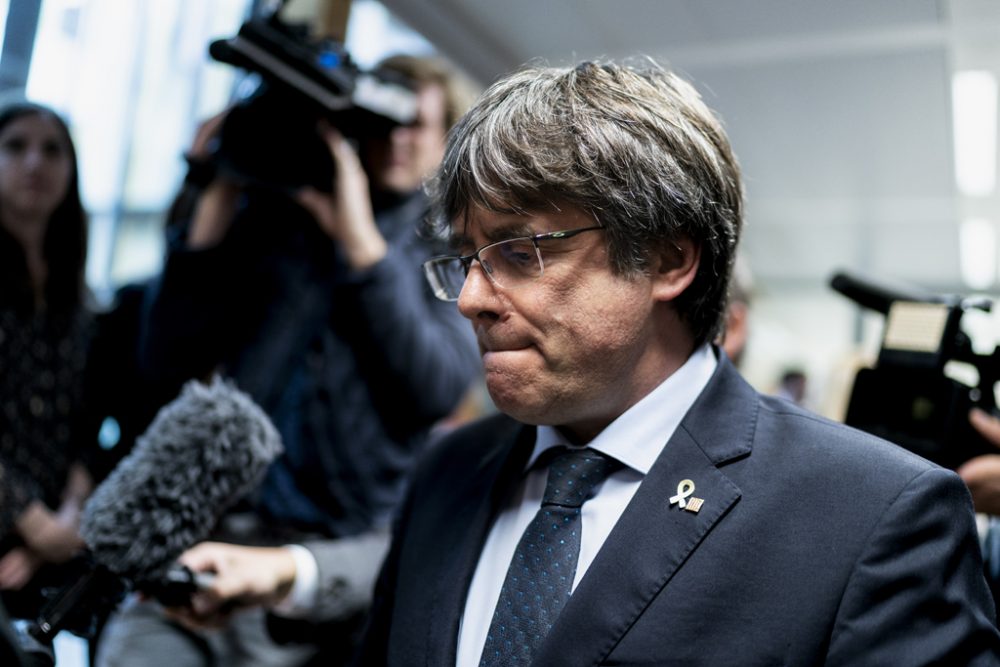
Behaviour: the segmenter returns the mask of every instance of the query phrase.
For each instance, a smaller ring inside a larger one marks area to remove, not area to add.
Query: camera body
[[[182,607],[189,606],[193,594],[211,582],[212,574],[196,573],[176,562],[154,578],[137,581],[115,572],[98,563],[87,553],[70,560],[63,586],[42,590],[46,599],[35,618],[27,619],[15,618],[10,621],[14,639],[26,665],[50,667],[55,664],[53,641],[58,632],[66,631],[87,639],[95,638],[102,624],[128,593],[137,590],[167,606]]]
[[[224,120],[216,153],[216,166],[239,181],[291,192],[307,184],[327,192],[332,188],[333,162],[316,126],[323,118],[347,137],[356,140],[388,135],[394,126],[411,123],[416,117],[416,94],[410,81],[392,71],[363,71],[356,66],[342,45],[334,40],[310,38],[304,28],[284,24],[275,13],[246,21],[234,37],[213,42],[208,49],[213,59],[259,74],[261,81],[252,94],[237,103]]]
[[[968,335],[961,328],[963,313],[973,308],[989,311],[993,303],[984,299],[970,300],[957,297],[907,293],[839,272],[831,281],[831,287],[862,306],[883,313],[887,317],[876,367],[860,369],[855,379],[845,419],[845,423],[889,440],[944,467],[954,469],[970,458],[981,454],[1000,452],[973,429],[967,417],[974,406],[996,413],[994,386],[1000,378],[1000,347],[988,355],[977,354]],[[971,386],[948,376],[944,367],[950,362],[963,362],[973,367],[978,374],[978,382]]]

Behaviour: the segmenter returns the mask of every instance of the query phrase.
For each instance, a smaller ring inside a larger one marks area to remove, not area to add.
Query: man
[[[976,509],[981,512],[993,515],[1000,515],[1000,450],[994,454],[986,454],[975,457],[962,464],[956,471],[970,488]],[[969,418],[971,424],[987,441],[1000,447],[1000,419],[979,408],[970,411]]]
[[[736,368],[741,368],[750,333],[750,306],[752,287],[752,281],[748,266],[744,260],[737,256],[733,268],[728,299],[728,305],[722,337],[716,341]]]
[[[452,432],[423,457],[411,484],[381,577],[359,665],[691,665],[998,664],[1000,641],[983,575],[968,494],[958,477],[887,443],[755,392],[710,343],[719,332],[742,213],[740,175],[723,130],[690,85],[652,65],[636,68],[587,62],[570,69],[528,68],[493,85],[453,130],[434,190],[442,221],[449,226],[457,253],[425,264],[438,297],[455,301],[476,332],[489,393],[503,414]]]
[[[983,549],[987,578],[995,602],[1000,602],[1000,519],[1000,449],[995,453],[983,454],[970,459],[957,468],[956,472],[969,487],[976,510],[983,515],[984,521],[981,526]],[[973,408],[969,414],[969,419],[974,429],[990,443],[1000,448],[1000,418],[980,408]]]
[[[294,665],[314,651],[314,643],[330,641],[337,652],[330,664],[346,658],[365,613],[379,563],[387,547],[387,523],[401,496],[405,476],[433,426],[453,410],[477,375],[474,341],[456,312],[435,299],[419,276],[419,264],[434,252],[432,240],[418,229],[428,207],[421,183],[442,158],[446,129],[463,112],[464,94],[452,71],[435,60],[399,56],[382,65],[415,81],[417,120],[381,136],[365,137],[357,153],[338,130],[324,126],[313,139],[333,158],[333,182],[328,191],[304,183],[293,189],[233,169],[225,145],[232,135],[229,116],[208,125],[198,144],[209,147],[214,134],[221,134],[221,156],[196,199],[189,224],[179,226],[159,282],[152,288],[142,343],[142,362],[148,375],[166,385],[221,370],[264,407],[281,434],[286,449],[252,498],[223,518],[214,537],[220,541],[272,547],[290,542],[318,545],[299,554],[334,590],[337,611],[319,636],[307,624],[281,624],[280,636],[302,643],[281,647],[269,640],[261,610],[223,617],[213,614],[222,632],[181,631],[153,602],[134,602],[111,621],[101,643],[98,665],[116,665],[169,664]],[[247,132],[236,146],[271,178],[284,176],[271,155],[254,155],[255,133]],[[231,573],[214,567],[221,583]],[[249,125],[258,133],[273,129]]]

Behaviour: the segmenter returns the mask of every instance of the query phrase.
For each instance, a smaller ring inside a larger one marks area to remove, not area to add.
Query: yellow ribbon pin
[[[695,485],[693,481],[689,479],[684,479],[678,484],[677,491],[677,495],[673,496],[669,499],[669,505],[677,504],[679,508],[684,509],[687,504],[686,499],[694,493]]]

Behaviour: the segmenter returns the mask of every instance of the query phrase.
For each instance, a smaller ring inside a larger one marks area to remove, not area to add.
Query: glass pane
[[[240,70],[211,60],[207,48],[213,40],[234,36],[252,4],[251,0],[157,0],[153,2],[123,2],[119,0],[43,0],[26,92],[29,98],[55,108],[67,118],[78,150],[82,196],[91,220],[87,281],[100,294],[122,283],[154,274],[161,266],[163,218],[185,172],[183,154],[200,122],[223,109],[232,99],[235,82],[245,74]],[[433,51],[431,45],[392,16],[381,4],[372,0],[356,0],[352,6],[347,46],[358,64],[366,69],[388,54],[403,52],[423,54]],[[0,0],[0,11],[5,12],[8,0]]]
[[[351,6],[347,30],[347,37],[344,45],[357,65],[363,69],[370,69],[385,57],[399,53],[405,53],[415,55],[429,55],[435,52],[433,45],[397,18],[383,5],[375,0],[355,0]]]
[[[229,99],[237,71],[209,60],[207,51],[210,40],[235,34],[249,6],[249,0],[171,0],[137,3],[114,0],[45,0],[42,5],[27,89],[28,98],[57,108],[69,121],[79,155],[81,188],[85,205],[91,217],[91,238],[87,277],[93,287],[100,292],[119,283],[153,273],[159,268],[162,216],[176,192],[184,172],[182,154],[198,122],[211,111],[219,111]],[[148,224],[158,215],[161,224]],[[138,220],[144,221],[135,228],[127,229]]]
[[[9,0],[0,0],[0,27],[5,27],[9,8]],[[0,30],[0,49],[2,49],[6,30]]]

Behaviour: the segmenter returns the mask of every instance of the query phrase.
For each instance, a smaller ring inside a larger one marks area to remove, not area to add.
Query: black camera
[[[245,22],[234,37],[213,42],[208,49],[212,58],[259,75],[261,80],[256,89],[229,112],[222,125],[216,156],[217,167],[243,182],[289,191],[307,184],[329,192],[333,174],[333,161],[317,130],[318,121],[325,119],[347,137],[360,140],[375,136],[386,136],[396,125],[412,123],[416,114],[416,96],[411,83],[399,74],[388,71],[364,71],[357,67],[343,46],[335,40],[310,38],[305,26],[287,25],[274,13]]]
[[[166,606],[189,607],[193,593],[210,584],[213,575],[206,573],[195,573],[177,562],[154,579],[135,581],[118,574],[99,564],[86,554],[67,561],[62,587],[52,587],[41,591],[45,599],[36,617],[29,619],[15,618],[10,622],[14,640],[26,667],[50,667],[56,663],[52,642],[59,632],[66,631],[87,639],[94,639],[106,618],[121,602],[130,591],[137,590]]]
[[[832,288],[862,306],[883,314],[886,318],[881,346],[875,367],[861,369],[855,379],[845,419],[846,423],[891,441],[942,466],[953,469],[978,454],[1000,452],[973,429],[967,418],[973,406],[997,414],[994,386],[1000,378],[1000,346],[990,354],[979,354],[974,350],[971,339],[961,326],[963,315],[970,309],[991,310],[993,302],[984,298],[973,299],[908,292],[839,272],[830,280]],[[975,370],[979,380],[968,384],[947,375],[945,366],[950,362],[964,363]]]

